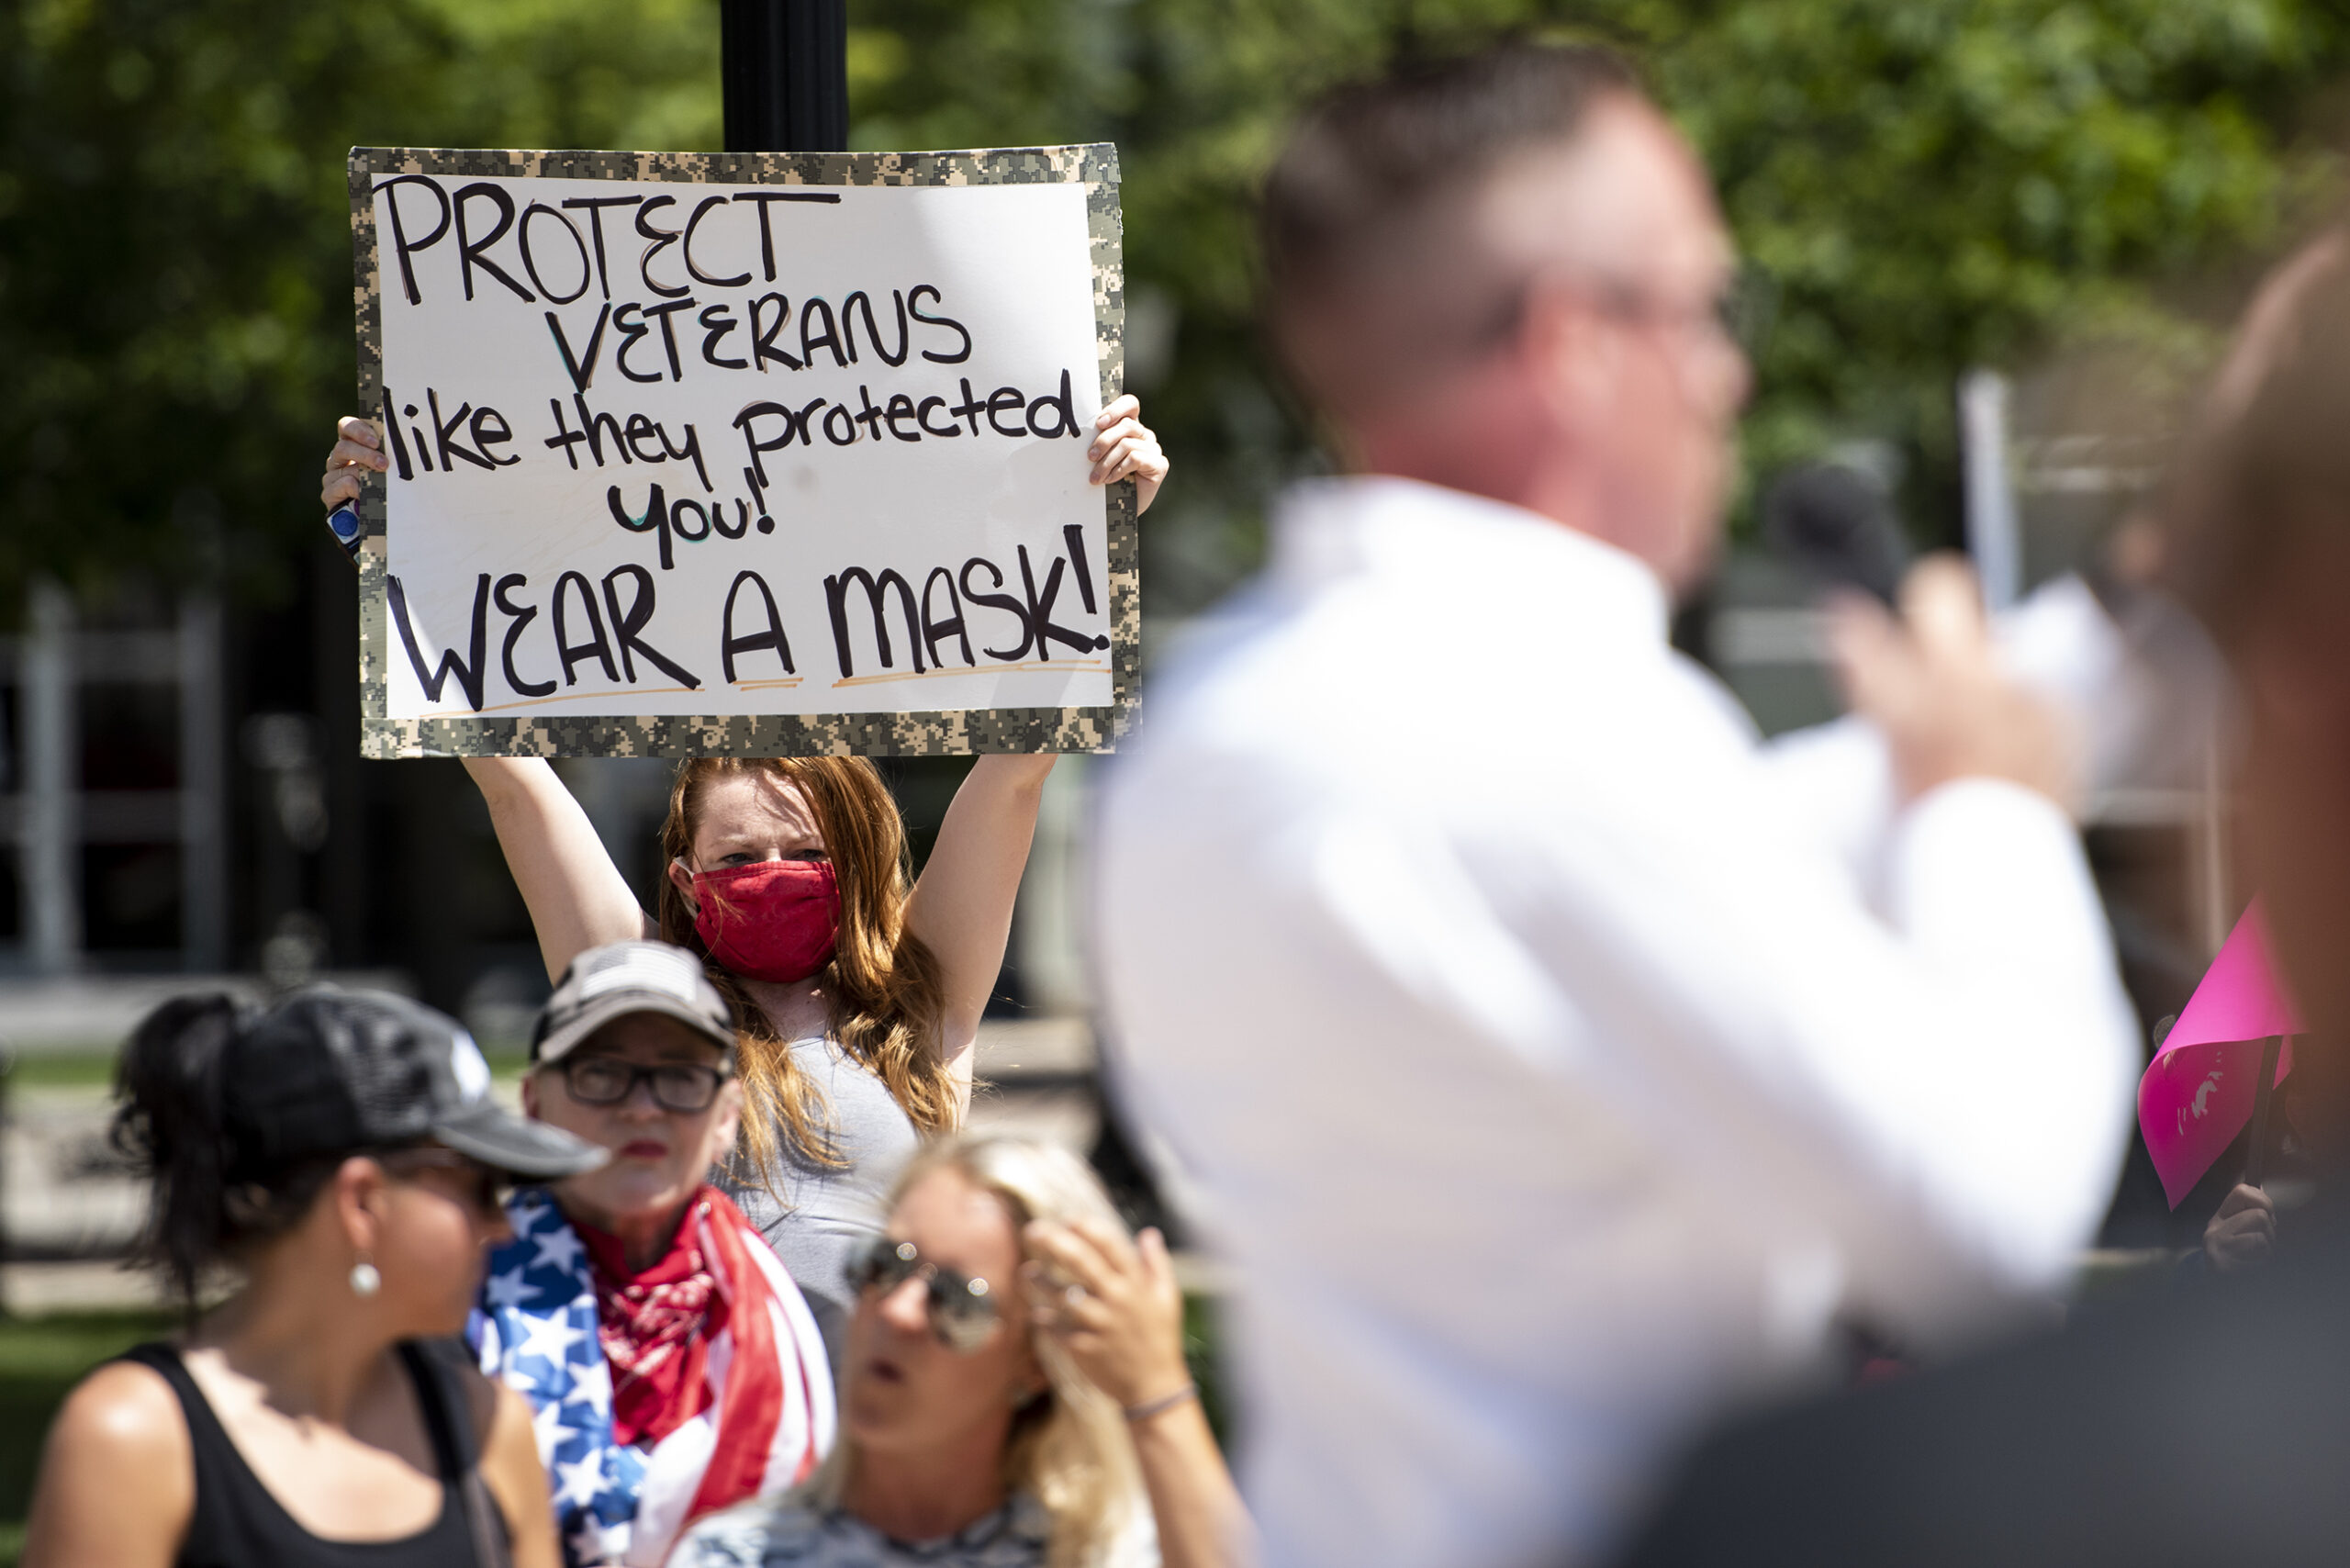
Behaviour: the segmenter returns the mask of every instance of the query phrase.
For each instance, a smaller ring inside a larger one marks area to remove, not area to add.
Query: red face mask
[[[695,928],[712,958],[741,978],[776,983],[793,983],[806,979],[823,967],[834,951],[841,908],[835,871],[831,863],[777,859],[693,875],[697,906]]]

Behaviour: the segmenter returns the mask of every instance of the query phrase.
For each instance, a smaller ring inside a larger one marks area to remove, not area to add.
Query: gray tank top
[[[795,1066],[820,1085],[828,1100],[834,1152],[847,1163],[831,1167],[811,1160],[780,1137],[772,1193],[764,1186],[726,1183],[726,1190],[774,1249],[808,1301],[836,1370],[843,1361],[847,1316],[855,1303],[843,1276],[851,1253],[859,1241],[881,1231],[889,1192],[920,1144],[915,1127],[879,1078],[851,1058],[833,1040],[810,1036],[789,1045]]]

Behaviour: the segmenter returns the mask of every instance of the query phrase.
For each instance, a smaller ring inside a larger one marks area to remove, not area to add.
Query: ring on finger
[[[1087,1296],[1087,1292],[1081,1284],[1072,1282],[1064,1287],[1062,1294],[1064,1305],[1069,1307],[1073,1308],[1082,1304]]]

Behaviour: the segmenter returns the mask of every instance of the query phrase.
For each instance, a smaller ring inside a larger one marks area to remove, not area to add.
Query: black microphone
[[[1767,488],[1759,506],[1762,533],[1771,550],[1819,586],[1857,588],[1891,606],[1910,560],[1909,547],[1885,488],[1867,475],[1843,465],[1813,463],[1783,471]]]

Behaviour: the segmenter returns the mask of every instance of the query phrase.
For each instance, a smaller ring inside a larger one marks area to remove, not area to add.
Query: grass
[[[112,1084],[116,1059],[112,1051],[17,1056],[6,1068],[6,1081],[10,1088],[106,1088]]]
[[[1228,1454],[1231,1447],[1230,1411],[1221,1376],[1223,1364],[1219,1344],[1223,1305],[1215,1298],[1203,1294],[1187,1294],[1184,1303],[1184,1350],[1188,1368],[1200,1393],[1201,1403],[1215,1438]]]
[[[14,1568],[21,1553],[24,1528],[41,1444],[53,1416],[71,1388],[93,1367],[139,1342],[169,1331],[173,1320],[155,1315],[94,1315],[57,1316],[32,1320],[0,1318],[0,1568]]]

